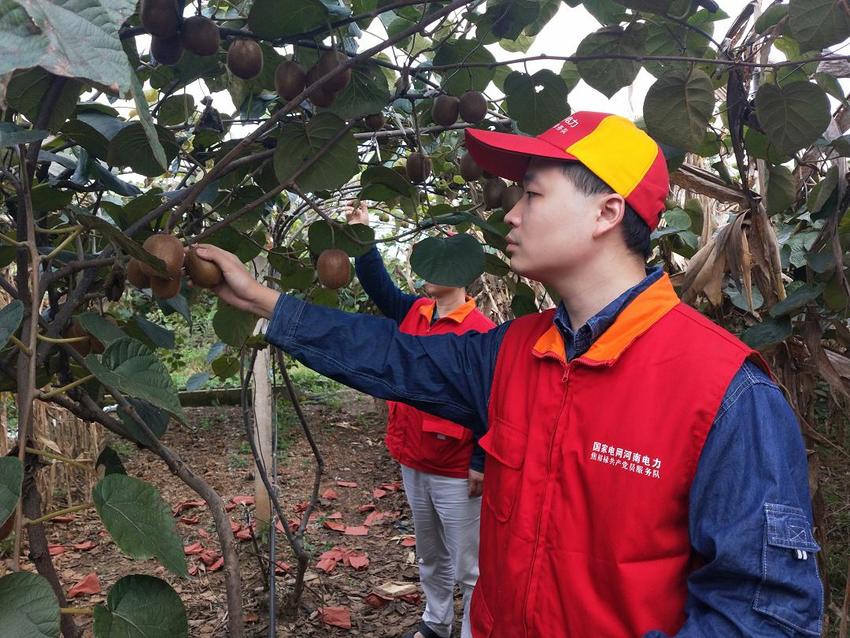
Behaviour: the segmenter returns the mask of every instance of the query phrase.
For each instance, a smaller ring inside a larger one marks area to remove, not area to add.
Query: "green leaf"
[[[785,210],[793,204],[796,198],[796,180],[790,170],[784,166],[780,165],[776,166],[770,166],[768,175],[766,211],[770,214],[774,214]]]
[[[148,161],[135,163],[129,162],[135,171],[150,177],[158,176],[167,170],[169,160],[174,158],[177,152],[176,142],[172,133],[163,128],[157,128],[153,122],[141,82],[135,72],[131,68],[131,92],[134,99],[140,123],[146,137],[149,150],[153,157]],[[173,151],[167,159],[161,138],[171,142],[173,146]],[[132,128],[132,123],[125,130]]]
[[[60,614],[58,601],[48,581],[40,575],[26,572],[9,573],[0,579],[0,627],[2,627],[3,635],[16,638],[58,638],[60,634]]]
[[[448,40],[439,46],[434,56],[433,62],[435,66],[461,63],[490,64],[496,62],[494,57],[479,41],[468,39]],[[494,73],[492,69],[485,67],[463,67],[444,70],[439,72],[443,79],[442,88],[450,94],[460,96],[467,90],[484,91],[492,80]]]
[[[793,290],[787,297],[773,306],[770,310],[770,315],[775,318],[785,316],[790,316],[796,314],[800,311],[807,305],[816,300],[825,288],[825,284],[821,283],[812,284],[806,283]]]
[[[502,39],[514,41],[520,37],[525,27],[533,23],[538,17],[540,11],[539,2],[527,0],[495,0],[487,3],[487,8],[484,14],[476,19],[476,32],[480,41],[485,44],[492,44]]]
[[[826,204],[837,187],[838,181],[838,166],[833,166],[828,169],[826,174],[811,191],[807,203],[807,208],[813,214],[819,212]]]
[[[564,0],[569,6],[577,6],[580,4],[602,25],[616,25],[628,19],[628,15],[623,7],[612,0]]]
[[[449,237],[429,237],[415,244],[410,259],[410,264],[413,271],[427,282],[445,286],[464,287],[468,285],[484,271],[485,258],[482,246],[473,236],[465,234],[459,234]]]
[[[800,44],[803,50],[819,51],[827,46],[841,42],[850,36],[850,18],[848,14],[846,4],[841,0],[790,0],[788,12],[789,16],[789,26],[794,37]]]
[[[0,122],[0,148],[30,143],[44,139],[49,134],[48,131],[36,129],[28,129],[22,128],[11,122]]]
[[[180,95],[173,95],[165,99],[161,104],[157,113],[157,123],[163,126],[183,124],[195,113],[195,104],[194,97],[189,94],[184,94]]]
[[[97,457],[96,462],[96,468],[102,466],[104,467],[105,475],[114,474],[126,474],[126,471],[119,455],[112,447],[106,446]]]
[[[77,316],[81,326],[85,331],[100,341],[104,346],[108,346],[112,343],[119,340],[128,338],[128,335],[120,328],[116,325],[95,312],[85,312]]]
[[[796,82],[780,87],[770,84],[765,84],[760,87],[756,97],[757,117],[770,141],[782,151],[792,153],[815,142],[828,126],[831,119],[829,101],[824,91],[812,82]]]
[[[151,576],[138,574],[122,577],[110,589],[105,606],[99,605],[94,608],[94,638],[186,638],[188,634],[188,623],[185,608],[178,594],[165,581]]]
[[[522,131],[531,135],[540,134],[571,113],[567,101],[568,87],[562,78],[550,70],[543,69],[531,75],[515,71],[506,77],[504,84],[504,88],[509,116],[517,122],[517,127]]]
[[[170,418],[166,412],[144,401],[128,397],[128,403],[130,403],[140,418],[148,427],[158,440],[165,434]],[[130,414],[120,407],[117,412],[124,427],[122,432],[126,438],[145,446],[151,446],[153,443]]]
[[[219,300],[218,308],[213,318],[213,327],[217,336],[225,343],[236,348],[241,348],[247,338],[253,334],[258,318],[251,313],[237,309]]]
[[[174,520],[170,509],[154,486],[144,481],[122,474],[110,474],[101,479],[92,492],[93,501],[101,519],[115,542],[122,551],[134,559],[144,560],[155,557],[170,571],[185,578],[188,574],[181,539],[176,533]]]
[[[663,15],[667,15],[673,0],[614,0],[619,4],[632,9]]]
[[[84,112],[68,122],[62,127],[61,132],[96,157],[106,160],[109,148],[109,143],[121,129],[127,126],[127,122],[111,115],[97,112]]]
[[[6,456],[7,457],[0,457],[0,525],[6,522],[15,510],[19,497],[20,499],[23,474],[22,466],[18,458]]]
[[[37,213],[42,212],[49,212],[62,209],[72,201],[73,195],[71,191],[58,190],[47,183],[43,183],[34,187],[31,192],[33,211]]]
[[[41,68],[35,68],[20,72],[16,72],[10,81],[6,90],[6,100],[11,108],[25,115],[30,122],[37,122],[41,107],[45,97],[55,77]],[[53,132],[58,131],[66,120],[74,111],[83,86],[81,82],[72,79],[65,82],[56,103],[51,112],[46,127]],[[0,34],[0,51],[5,43]],[[0,0],[1,7],[10,0]],[[0,88],[0,99],[3,93]]]
[[[175,337],[174,332],[165,328],[151,321],[140,315],[134,315],[133,320],[147,341],[151,343],[154,348],[174,349],[175,345]]]
[[[286,10],[282,10],[278,0],[255,0],[252,5],[248,17],[248,26],[253,33],[265,39],[271,39],[302,34],[303,32],[327,25],[329,18],[328,11],[324,4],[318,0],[291,0],[287,3]]]
[[[788,14],[789,9],[788,5],[780,4],[774,4],[767,8],[759,17],[754,24],[753,29],[757,34],[763,34],[769,29],[773,27]]]
[[[633,83],[641,66],[638,60],[620,59],[579,60],[576,65],[581,78],[590,86],[610,98],[622,88]],[[630,29],[624,30],[618,26],[609,26],[601,29],[586,36],[579,44],[576,52],[576,56],[602,56],[611,55],[640,56],[642,44],[636,30]]]
[[[326,112],[317,115],[305,125],[298,123],[288,125],[279,136],[274,157],[274,166],[276,175],[281,183],[288,182],[300,167],[315,156],[321,151],[321,156],[294,181],[300,188],[307,191],[333,190],[345,184],[358,170],[357,144],[352,133],[348,131],[328,149],[322,150],[338,133],[345,126],[345,122],[336,115]]]
[[[352,257],[362,256],[372,248],[375,237],[374,230],[368,226],[362,224],[342,225],[332,225],[322,219],[310,224],[308,231],[308,243],[311,251],[317,255],[329,248],[337,248],[342,250]]]
[[[23,303],[19,300],[13,300],[0,310],[0,348],[4,348],[9,339],[18,329],[22,320],[24,311]]]
[[[119,228],[100,218],[82,212],[81,209],[76,209],[76,220],[88,228],[99,232],[105,237],[119,245],[126,254],[148,264],[158,272],[167,275],[167,270],[164,262],[145,251],[142,246],[125,235]]]
[[[235,254],[244,263],[246,263],[258,255],[262,250],[262,246],[265,242],[265,237],[264,232],[261,228],[252,234],[242,233],[232,226],[226,226],[213,234],[207,238],[206,243],[212,244]]]
[[[694,68],[690,73],[675,69],[651,85],[646,96],[643,109],[644,119],[648,133],[660,142],[689,150],[695,150],[701,146],[714,106],[714,95],[711,80],[703,71]]]
[[[510,272],[510,266],[496,255],[492,253],[485,253],[485,264],[484,268],[485,272],[496,276],[503,277]]]
[[[577,85],[581,79],[581,77],[574,62],[567,61],[562,66],[559,75],[566,85],[568,92],[573,90]]]
[[[200,372],[192,375],[187,379],[185,387],[186,391],[196,391],[202,389],[207,384],[210,379],[210,374],[207,372]]]
[[[180,406],[176,391],[167,368],[144,344],[133,339],[128,338],[113,342],[108,346],[101,356],[90,354],[86,356],[86,366],[103,384],[115,387],[124,394],[144,400],[169,412],[185,424],[185,419]]]
[[[155,125],[151,121],[150,126],[155,128],[158,135],[155,147],[151,142],[151,136],[148,128],[143,122],[132,122],[120,130],[110,142],[108,151],[107,162],[114,166],[130,166],[135,172],[148,177],[157,177],[163,173],[172,159],[177,155],[178,147],[173,133],[169,130]],[[161,149],[163,154],[160,158],[155,148]]]
[[[389,201],[399,196],[408,197],[412,196],[415,191],[414,187],[400,172],[384,166],[369,166],[360,176],[361,189],[360,198],[373,201]]]
[[[779,319],[768,319],[747,329],[741,336],[742,341],[751,347],[761,349],[781,342],[792,335],[791,321],[787,318]]]
[[[373,62],[363,65],[353,66],[351,79],[348,85],[336,98],[333,104],[328,110],[344,119],[351,119],[370,114],[380,112],[391,100],[387,79],[380,67]]]
[[[240,366],[240,362],[238,358],[230,355],[224,355],[217,358],[211,363],[212,370],[216,376],[223,380],[230,378],[239,372]]]

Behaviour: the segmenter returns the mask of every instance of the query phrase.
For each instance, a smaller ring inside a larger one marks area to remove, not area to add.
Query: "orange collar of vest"
[[[476,307],[476,301],[472,298],[468,296],[466,302],[455,309],[444,317],[439,317],[439,319],[449,319],[459,324],[463,322],[467,317]],[[430,323],[432,320],[436,306],[436,302],[432,300],[422,304],[419,309],[420,314]]]
[[[593,344],[579,360],[592,364],[613,364],[625,350],[663,316],[679,303],[679,299],[674,290],[666,272],[662,277],[641,293],[621,311],[614,322]],[[554,356],[566,364],[566,352],[562,334],[554,323],[538,339],[532,348],[536,356]]]

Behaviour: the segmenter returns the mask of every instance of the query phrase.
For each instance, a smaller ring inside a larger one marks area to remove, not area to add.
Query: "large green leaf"
[[[392,201],[400,196],[409,197],[414,193],[415,189],[411,183],[399,172],[385,166],[370,166],[360,175],[361,191],[359,198],[374,201]]]
[[[112,447],[106,446],[97,457],[95,465],[98,470],[103,465],[105,474],[106,475],[117,473],[122,474],[126,474],[126,471],[119,455]]]
[[[459,234],[449,237],[429,237],[414,245],[410,260],[411,269],[426,281],[434,284],[459,287],[467,286],[484,271],[485,257],[481,244],[471,235]]]
[[[503,39],[510,41],[515,41],[520,38],[525,28],[536,20],[540,12],[539,2],[530,0],[497,0],[493,2],[487,2],[487,11],[476,20],[476,39],[486,44],[491,44]]]
[[[85,331],[99,340],[104,346],[108,346],[112,343],[119,340],[128,338],[128,335],[119,327],[96,312],[81,313],[77,318]]]
[[[175,529],[175,523],[170,509],[154,486],[144,481],[122,474],[115,473],[105,476],[95,487],[92,493],[94,504],[103,523],[120,549],[133,558],[143,560],[155,557],[170,571],[180,576],[187,576],[187,568],[181,540]]]
[[[0,122],[0,148],[24,144],[41,140],[48,136],[48,132],[44,130],[22,128],[11,122]]]
[[[622,88],[632,84],[640,68],[640,64],[637,60],[623,59],[578,60],[577,65],[578,72],[586,83],[610,98]],[[637,29],[623,29],[618,26],[609,26],[601,29],[586,36],[579,44],[576,52],[576,56],[600,56],[611,55],[640,56],[642,44]]]
[[[309,30],[326,25],[329,19],[328,9],[320,0],[289,0],[284,11],[278,0],[255,0],[251,7],[248,18],[248,25],[251,31],[262,38],[269,39],[297,35]]]
[[[136,0],[54,0],[47,2],[40,0],[0,0],[0,76],[15,70],[39,66],[56,75],[86,79],[125,92],[130,89],[132,72],[118,35],[120,27],[136,10]]]
[[[213,327],[216,334],[223,342],[237,348],[241,348],[245,341],[254,331],[258,318],[251,313],[240,310],[219,300],[218,308],[213,318]]]
[[[295,180],[296,184],[305,191],[331,190],[344,185],[358,170],[357,142],[350,131],[345,132],[339,140],[327,150],[321,151],[338,133],[345,126],[345,122],[335,115],[325,112],[318,115],[305,125],[298,123],[288,125],[279,136],[274,157],[275,174],[282,183],[290,180],[299,168],[322,151],[321,155]]]
[[[776,319],[776,318],[768,319],[747,329],[742,333],[741,338],[750,347],[762,349],[778,343],[791,336],[792,332],[790,320],[786,317]]]
[[[9,106],[13,109],[23,114],[32,122],[36,122],[46,95],[55,77],[39,67],[15,73],[9,82],[5,96]],[[81,82],[72,79],[65,82],[51,111],[46,126],[50,131],[58,131],[66,120],[75,110],[79,96],[83,87]],[[0,97],[2,97],[2,89],[0,89]],[[0,0],[1,7],[4,0]]]
[[[390,95],[386,76],[378,65],[370,62],[370,63],[353,67],[351,79],[348,85],[338,96],[329,110],[342,118],[349,119],[379,112],[390,102]]]
[[[120,130],[127,126],[127,122],[112,115],[98,112],[85,112],[66,122],[60,131],[66,136],[84,148],[95,157],[106,160],[108,155],[110,142]]]
[[[139,399],[128,398],[128,401],[142,420],[153,433],[158,440],[165,434],[170,418],[167,412]],[[151,446],[152,442],[129,413],[119,407],[117,413],[123,425],[123,434],[131,440],[145,446]]]
[[[180,95],[173,95],[165,99],[161,104],[157,113],[157,122],[164,126],[180,124],[186,122],[195,111],[195,102],[193,96],[189,94],[182,94]]]
[[[688,150],[696,150],[702,143],[714,105],[713,89],[710,78],[701,70],[696,69],[686,72],[676,69],[656,81],[647,92],[643,108],[644,120],[648,131],[657,141]]]
[[[440,45],[435,54],[433,62],[434,66],[464,63],[480,63],[489,64],[495,62],[494,56],[478,41],[469,39],[447,41]],[[443,78],[442,86],[450,94],[459,96],[468,90],[484,91],[489,83],[493,78],[494,73],[492,69],[485,67],[463,67],[439,71]]]
[[[152,156],[143,161],[129,162],[136,172],[152,177],[160,175],[167,170],[169,161],[177,154],[177,148],[173,133],[161,127],[157,128],[153,122],[141,82],[135,72],[131,68],[131,91],[136,107],[140,124],[144,132],[147,142],[147,148]],[[171,143],[170,155],[165,151],[163,140]]]
[[[775,318],[786,316],[791,316],[801,311],[804,307],[818,298],[825,288],[825,284],[821,283],[806,283],[793,290],[786,298],[773,306],[770,310],[770,315]]]
[[[758,119],[771,143],[784,152],[792,153],[813,143],[826,129],[831,119],[829,101],[828,97],[820,87],[810,82],[796,82],[780,87],[773,84],[763,84],[756,95],[756,107]]]
[[[308,243],[311,251],[317,255],[328,248],[337,248],[342,250],[352,257],[362,256],[372,248],[375,236],[374,230],[370,227],[362,224],[344,225],[332,225],[322,219],[310,224],[308,231]]]
[[[160,159],[155,147],[151,142],[148,127],[142,122],[133,121],[121,129],[110,142],[107,160],[110,165],[117,166],[130,166],[135,172],[148,177],[157,177],[165,171],[169,162],[176,156],[178,149],[174,135],[169,129],[151,124],[155,128],[158,135],[157,146],[163,153]]]
[[[185,419],[173,384],[169,372],[162,362],[142,343],[133,339],[128,338],[116,341],[108,346],[101,356],[91,354],[86,357],[86,366],[102,383],[115,387],[126,395],[144,400],[167,411],[180,420],[185,423]]]
[[[15,510],[17,502],[20,497],[23,472],[21,464],[18,458],[5,456],[7,457],[0,457],[0,526],[7,521],[7,520]]]
[[[184,638],[188,636],[188,623],[185,608],[178,594],[164,581],[156,577],[138,574],[126,576],[117,581],[110,589],[105,606],[100,604],[94,608],[94,638]]]
[[[796,197],[796,180],[790,170],[784,166],[779,165],[777,166],[770,166],[768,175],[767,186],[767,196],[766,209],[769,214],[773,214],[781,212],[788,208],[793,204]]]
[[[789,17],[789,25],[794,38],[799,42],[802,49],[819,51],[827,46],[841,42],[850,36],[850,18],[846,3],[842,0],[790,0],[788,9]]]
[[[519,129],[524,132],[533,135],[542,133],[571,112],[566,98],[569,90],[563,79],[552,71],[544,69],[530,75],[516,71],[509,74],[504,83],[508,112],[511,118],[515,120]]]
[[[60,613],[57,599],[48,581],[40,575],[26,572],[15,572],[0,578],[0,626],[3,635],[12,638],[59,638],[59,629]]]
[[[24,311],[23,303],[19,300],[13,300],[0,310],[0,348],[4,348],[10,337],[17,331],[22,320]]]

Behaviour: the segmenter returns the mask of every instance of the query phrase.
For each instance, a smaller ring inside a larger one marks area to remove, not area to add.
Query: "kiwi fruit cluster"
[[[183,245],[176,237],[163,233],[150,236],[143,244],[143,249],[164,262],[169,276],[165,278],[149,265],[134,258],[130,259],[127,268],[127,281],[139,288],[150,288],[154,297],[164,299],[174,297],[180,290],[184,267],[194,285],[205,288],[212,288],[223,282],[223,274],[217,265],[198,256],[195,247],[190,247],[188,252],[184,251]]]
[[[411,182],[417,184],[425,182],[430,175],[432,170],[432,163],[431,159],[419,151],[410,153],[407,158],[405,168],[406,175]]]
[[[306,72],[302,66],[296,62],[291,60],[283,60],[277,67],[275,71],[275,86],[278,94],[283,101],[288,102],[300,94],[306,88]]]
[[[439,95],[433,102],[431,113],[432,119],[436,124],[443,126],[451,126],[457,121],[459,114],[459,108],[460,100],[458,97],[450,95]]]
[[[319,255],[316,264],[316,269],[319,281],[324,286],[331,289],[338,289],[348,284],[351,279],[351,268],[348,254],[340,249],[332,248],[323,250]]]
[[[303,67],[290,59],[279,63],[275,73],[275,87],[282,100],[288,101],[296,97],[308,86],[312,84],[322,77],[346,63],[348,58],[344,53],[334,50],[329,50],[322,53],[315,64],[305,71]],[[350,68],[346,68],[335,75],[312,93],[309,100],[317,107],[329,107],[335,102],[337,95],[345,89],[350,82],[352,73]]]
[[[479,179],[483,174],[483,169],[475,162],[470,153],[466,152],[460,159],[459,165],[461,176],[468,182]]]
[[[471,90],[464,93],[460,98],[450,95],[440,95],[433,100],[431,116],[435,124],[448,127],[456,123],[459,117],[466,123],[474,124],[483,120],[487,112],[487,100],[481,92]]]
[[[231,43],[227,53],[227,65],[229,70],[236,76],[244,80],[249,80],[259,75],[263,67],[263,55],[261,47],[256,41],[249,39],[238,39]]]

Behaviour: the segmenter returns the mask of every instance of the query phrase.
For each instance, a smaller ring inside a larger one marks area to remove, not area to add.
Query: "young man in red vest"
[[[420,580],[425,595],[426,605],[419,628],[406,634],[404,638],[448,638],[452,633],[454,618],[454,587],[457,582],[463,598],[463,619],[461,625],[461,638],[472,638],[469,613],[472,594],[478,575],[479,524],[483,483],[484,453],[474,442],[471,430],[451,421],[422,412],[407,404],[390,401],[386,437],[387,450],[400,463],[405,492],[413,515]],[[471,331],[486,332],[496,325],[479,311],[474,300],[466,295],[466,288],[442,286],[426,282],[423,287],[427,297],[405,294],[392,282],[377,248],[373,247],[368,253],[355,259],[355,268],[362,287],[384,316],[396,322],[401,332],[413,335],[461,334]],[[370,225],[367,205],[361,202],[358,206],[345,209],[348,222]]]
[[[525,195],[504,219],[510,226],[507,249],[513,270],[548,284],[563,299],[558,308],[514,320],[482,334],[421,337],[402,334],[389,321],[314,307],[255,283],[236,257],[213,247],[198,252],[222,267],[226,281],[215,291],[227,302],[271,318],[266,338],[320,372],[369,393],[402,402],[473,428],[487,454],[481,524],[480,573],[471,608],[474,638],[702,638],[819,636],[823,601],[815,557],[805,451],[795,415],[754,351],[677,299],[668,277],[658,268],[645,268],[650,232],[658,223],[669,187],[666,166],[658,144],[627,120],[610,114],[579,111],[535,138],[467,129],[467,148],[485,171],[523,182]]]

